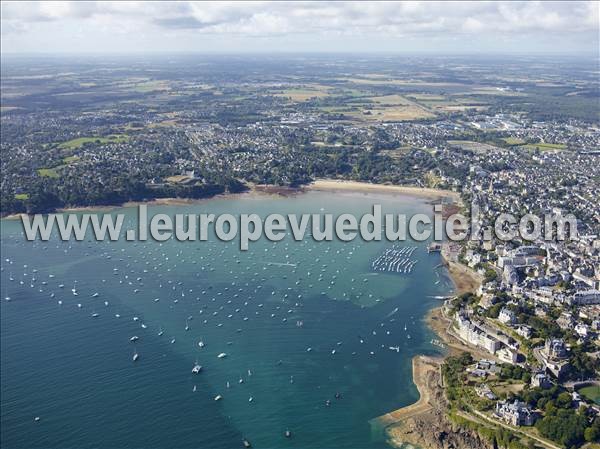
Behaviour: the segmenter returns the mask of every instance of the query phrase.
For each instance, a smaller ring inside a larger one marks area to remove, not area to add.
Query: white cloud
[[[600,21],[598,2],[338,2],[238,2],[2,2],[3,48],[16,51],[23,50],[31,51],[37,38],[43,45],[44,35],[56,31],[57,45],[62,45],[58,40],[58,36],[68,37],[69,30],[84,27],[92,36],[96,33],[121,33],[125,30],[137,30],[142,33],[154,36],[159,46],[168,44],[160,41],[160,36],[171,36],[190,41],[211,38],[227,39],[231,35],[278,39],[287,35],[290,43],[300,42],[296,36],[309,35],[313,37],[336,35],[351,36],[356,39],[379,40],[406,37],[424,42],[428,39],[480,39],[504,41],[525,38],[530,39],[532,48],[543,46],[547,37],[567,36],[566,41],[587,42],[588,51],[598,44]],[[106,45],[114,45],[114,39],[106,39]],[[20,45],[16,34],[25,39]]]

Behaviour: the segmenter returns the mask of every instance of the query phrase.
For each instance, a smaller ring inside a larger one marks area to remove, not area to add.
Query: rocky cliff
[[[475,431],[462,428],[451,422],[447,416],[447,402],[444,396],[440,381],[440,375],[438,370],[433,370],[426,373],[426,385],[431,395],[429,402],[432,408],[425,412],[408,417],[401,422],[391,426],[386,430],[392,446],[400,447],[404,444],[413,444],[425,449],[496,449],[493,445],[481,439]]]

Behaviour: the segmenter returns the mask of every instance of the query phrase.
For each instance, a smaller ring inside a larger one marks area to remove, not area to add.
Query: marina
[[[372,261],[371,266],[374,271],[404,274],[410,274],[418,260],[410,258],[417,249],[417,246],[409,246],[393,245],[393,246],[384,250],[382,254]]]

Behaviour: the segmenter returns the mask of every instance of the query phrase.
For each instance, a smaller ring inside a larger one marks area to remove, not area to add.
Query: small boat
[[[252,446],[250,442],[246,439],[243,439],[243,444],[245,448],[251,448]]]
[[[285,437],[287,438],[291,438],[292,435],[290,430],[288,429],[287,429],[284,434]]]
[[[192,371],[193,374],[197,374],[202,370],[202,366],[201,366],[197,363],[196,363],[193,368]]]
[[[225,353],[219,353],[217,357],[221,359],[227,357],[227,354]]]
[[[130,339],[131,342],[135,342],[135,341],[139,340],[139,337],[134,335],[134,337],[133,335]]]
[[[163,332],[162,328],[160,328],[158,334],[156,335],[161,336],[162,336],[164,332]]]
[[[193,387],[193,392],[196,392],[197,390],[197,388],[195,384]]]
[[[199,341],[198,344],[199,347],[201,348],[205,347],[205,343],[203,341]]]
[[[92,297],[94,297],[94,298],[99,296],[99,292],[98,294],[97,292],[93,294]]]
[[[174,344],[176,340],[174,339],[176,338],[172,338],[170,342],[172,344]]]
[[[218,401],[222,399],[222,396],[221,395],[217,395],[214,399],[216,401]]]
[[[135,352],[132,359],[134,362],[138,360],[139,358],[139,354],[136,352]]]
[[[147,327],[147,325],[143,323],[142,322],[141,327],[144,329],[148,328]]]
[[[95,312],[91,315],[91,316],[95,318],[99,316],[99,314]]]

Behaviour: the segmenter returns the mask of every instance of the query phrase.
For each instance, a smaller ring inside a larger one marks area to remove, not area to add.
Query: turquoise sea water
[[[418,246],[412,258],[418,260],[411,275],[372,272],[370,262],[392,243],[386,242],[295,241],[290,237],[276,243],[263,240],[251,244],[249,251],[240,252],[238,242],[143,242],[25,242],[19,221],[2,221],[1,324],[1,447],[6,448],[37,447],[76,448],[237,448],[245,437],[256,448],[368,448],[387,447],[380,432],[369,428],[369,419],[417,400],[418,394],[411,378],[411,358],[416,354],[437,352],[422,317],[438,301],[431,296],[447,294],[452,288],[436,254],[427,254],[426,243],[405,242],[401,245]],[[431,206],[422,200],[401,197],[313,192],[290,198],[250,197],[211,200],[193,205],[150,207],[150,213],[256,213],[262,216],[272,213],[368,213],[373,203],[382,204],[385,212],[431,213]],[[134,224],[135,208],[114,210],[127,215],[126,224]],[[204,367],[198,375],[191,373],[196,362]],[[292,438],[284,438],[285,429],[292,431]],[[140,355],[136,363],[131,360],[135,351]]]

